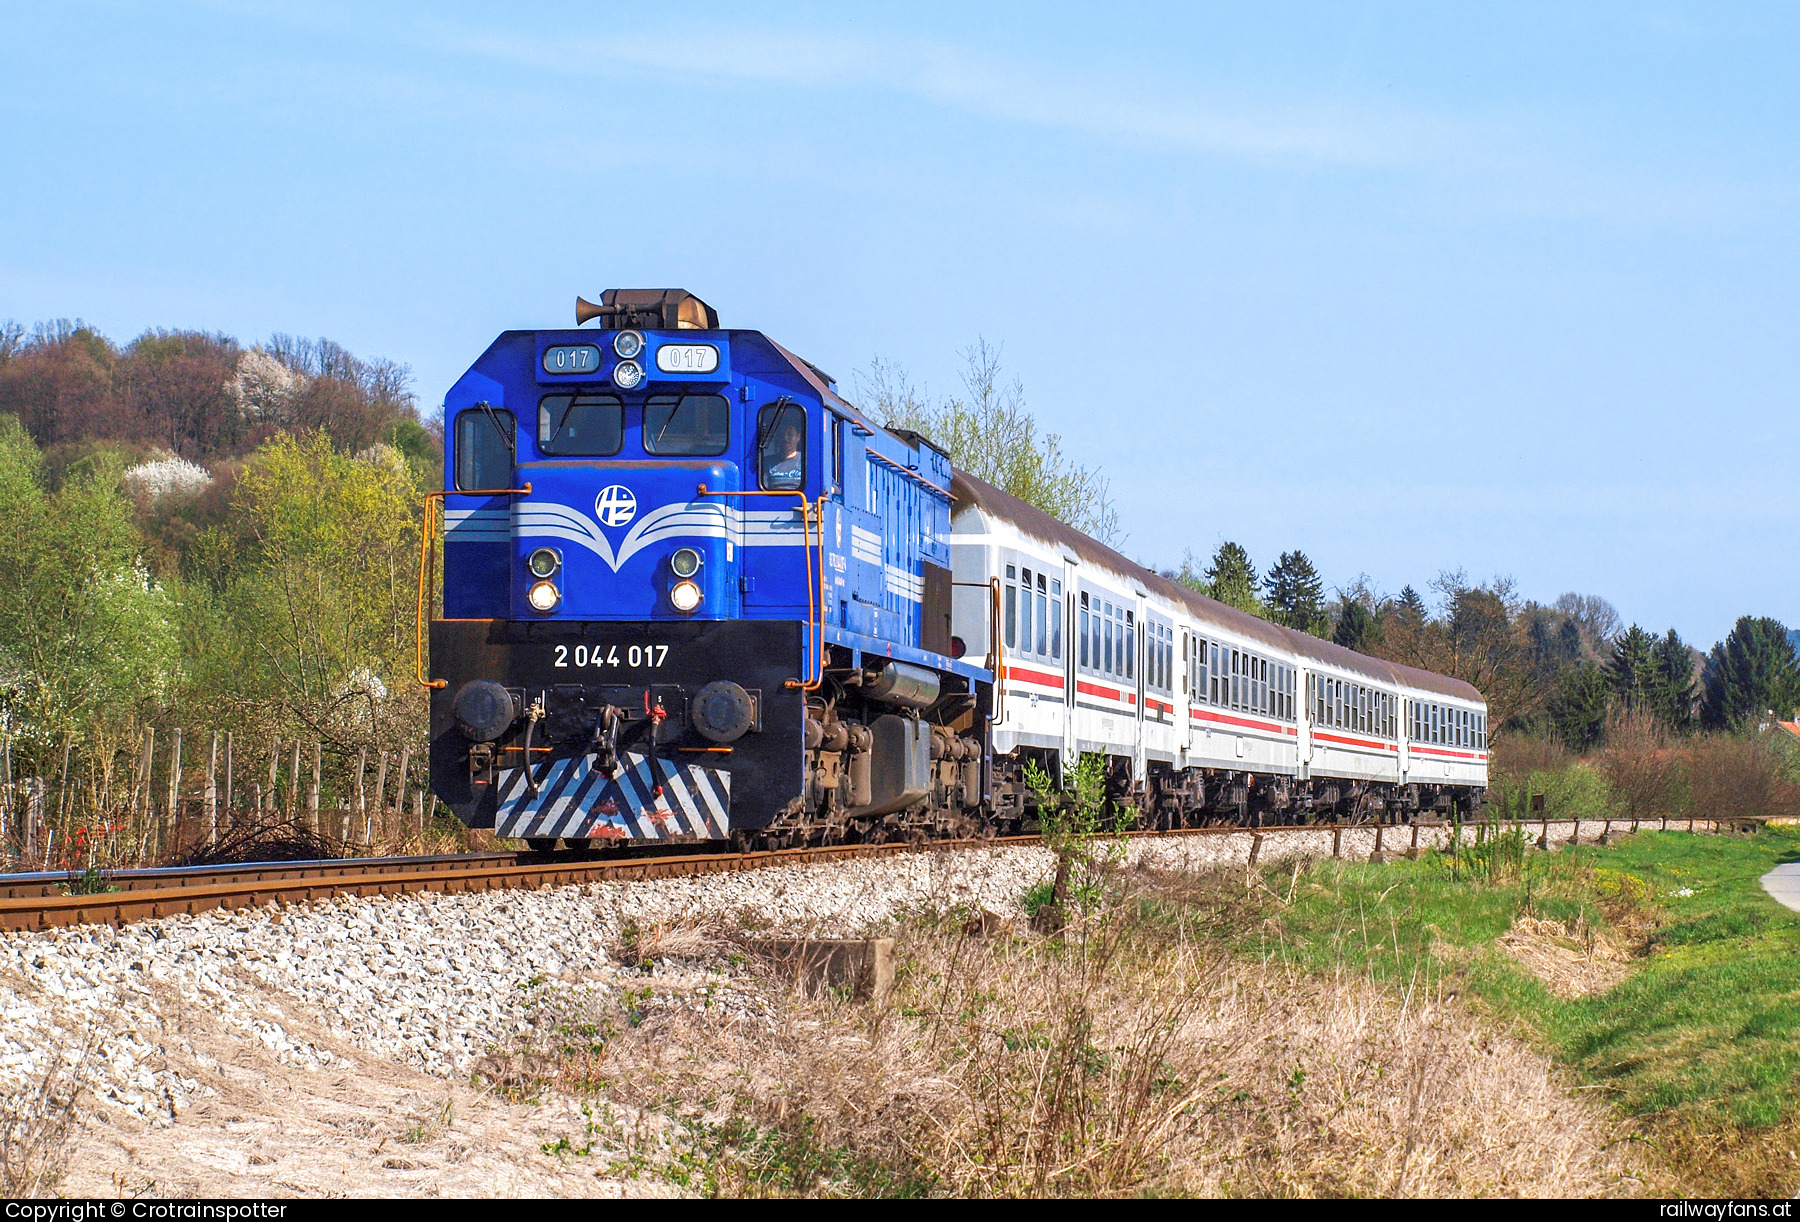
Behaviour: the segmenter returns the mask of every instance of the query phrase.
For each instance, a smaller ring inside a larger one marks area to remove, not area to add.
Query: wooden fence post
[[[288,788],[287,813],[290,820],[297,820],[300,813],[301,744],[297,738],[293,744]],[[315,818],[313,830],[317,830]]]
[[[391,834],[391,826],[385,796],[390,753],[385,750],[380,751],[377,772],[375,798],[376,818],[380,824],[384,838]],[[372,845],[372,838],[365,836],[365,845]]]
[[[212,749],[207,756],[207,848],[218,848],[220,844],[220,732],[212,730]]]
[[[414,790],[414,820],[419,830],[423,832],[425,825],[425,787]]]
[[[259,814],[271,812],[278,808],[280,803],[279,788],[279,767],[281,755],[281,740],[275,735],[271,740],[266,797],[267,805],[266,810],[259,805]]]
[[[357,813],[363,823],[363,844],[370,844],[370,831],[369,812],[365,785],[367,757],[367,746],[362,746],[359,750],[355,788],[355,797]],[[348,828],[343,839],[349,840]]]
[[[398,765],[398,776],[396,782],[396,817],[403,821],[406,817],[405,804],[408,782],[408,771],[411,753],[411,744],[405,744],[402,749]]]
[[[225,778],[224,803],[228,824],[235,827],[237,821],[234,812],[233,736],[231,730],[225,733]]]
[[[315,832],[320,831],[319,810],[321,787],[322,744],[316,739],[312,756],[312,777],[309,789],[307,805],[310,829]],[[296,772],[298,772],[298,747],[296,743]]]
[[[1342,828],[1340,824],[1334,822],[1333,827],[1333,847],[1332,854],[1334,858],[1341,858],[1341,840]]]
[[[161,847],[164,852],[177,848],[181,825],[179,798],[181,775],[183,730],[177,727],[172,741],[168,781],[168,799],[165,821],[166,825]]]
[[[11,745],[12,736],[9,722],[6,728],[4,744],[4,797],[0,799],[0,812],[0,852],[4,852],[5,841],[10,837],[15,819],[16,798],[13,779]]]

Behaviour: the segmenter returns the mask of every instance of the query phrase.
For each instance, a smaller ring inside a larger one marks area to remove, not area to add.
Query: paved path
[[[1800,911],[1800,863],[1788,863],[1776,867],[1762,877],[1761,881],[1764,888],[1773,898],[1788,908]]]

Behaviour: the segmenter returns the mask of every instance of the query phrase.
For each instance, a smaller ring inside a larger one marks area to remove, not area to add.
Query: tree
[[[1618,612],[1609,601],[1599,596],[1569,593],[1559,596],[1553,607],[1575,622],[1593,651],[1598,652],[1618,631],[1622,622]]]
[[[1228,541],[1221,544],[1205,572],[1201,592],[1212,598],[1254,615],[1265,616],[1268,611],[1257,596],[1258,576],[1246,550],[1235,542]]]
[[[170,592],[152,581],[142,564],[132,502],[118,492],[118,462],[100,459],[73,467],[53,493],[45,489],[41,453],[15,417],[0,417],[0,509],[8,528],[0,534],[0,700],[12,734],[40,766],[53,743],[63,736],[105,737],[164,696],[179,666]]]
[[[1614,638],[1611,656],[1606,666],[1607,676],[1613,688],[1614,693],[1624,710],[1634,711],[1653,703],[1654,677],[1653,653],[1658,640],[1635,623],[1629,629]]]
[[[342,454],[322,432],[297,438],[283,433],[260,450],[235,481],[231,529],[211,528],[195,547],[202,556],[195,566],[219,592],[208,616],[194,618],[196,691],[231,708],[258,708],[286,734],[294,729],[344,744],[371,733],[394,734],[384,720],[417,713],[411,679],[418,572],[420,490],[401,454],[385,446],[360,457]]]
[[[1283,552],[1265,577],[1266,603],[1275,621],[1288,627],[1320,636],[1329,628],[1330,622],[1324,611],[1322,581],[1313,565],[1303,551]]]
[[[1772,710],[1780,716],[1789,716],[1800,693],[1800,666],[1784,626],[1772,618],[1741,617],[1727,637],[1710,652],[1703,678],[1702,720],[1710,728],[1737,730]]]
[[[1404,586],[1393,609],[1394,616],[1402,622],[1414,626],[1422,625],[1427,618],[1427,610],[1422,598],[1409,583]]]
[[[1652,647],[1650,704],[1657,717],[1671,730],[1678,733],[1685,733],[1692,724],[1695,693],[1693,651],[1679,636],[1674,628],[1670,628],[1665,636]]]
[[[1359,652],[1366,652],[1377,643],[1381,635],[1376,618],[1360,600],[1345,599],[1331,639],[1341,646]]]
[[[910,384],[903,369],[876,358],[867,375],[858,377],[859,391],[889,428],[921,433],[946,450],[956,468],[997,487],[1105,543],[1116,546],[1123,538],[1108,482],[1097,469],[1079,466],[1061,452],[1059,434],[1038,432],[1038,424],[1026,406],[1022,382],[1001,383],[1000,352],[981,339],[963,353],[965,396],[936,402]]]
[[[1546,711],[1554,731],[1568,749],[1585,753],[1600,744],[1604,736],[1608,718],[1611,684],[1603,669],[1591,662],[1581,662],[1567,671],[1551,696]]]

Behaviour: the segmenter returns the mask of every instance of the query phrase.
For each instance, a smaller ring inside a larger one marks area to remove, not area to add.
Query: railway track
[[[1034,835],[955,841],[820,846],[742,853],[688,853],[622,858],[586,858],[504,853],[324,860],[116,871],[106,877],[114,891],[70,894],[71,875],[61,872],[0,875],[0,932],[79,924],[117,924],[213,909],[309,903],[339,896],[366,896],[427,891],[458,892],[573,885],[604,881],[633,881],[734,872],[913,852],[1035,845],[1043,839]],[[1344,833],[1374,833],[1375,824],[1315,824],[1258,828],[1228,827],[1125,833],[1132,838],[1245,836],[1252,838],[1250,861],[1254,861],[1264,838],[1301,834],[1333,834],[1335,852]],[[1383,827],[1384,850],[1399,853],[1417,845],[1417,832],[1452,826],[1441,821]],[[1560,834],[1571,822],[1551,820],[1545,829]]]

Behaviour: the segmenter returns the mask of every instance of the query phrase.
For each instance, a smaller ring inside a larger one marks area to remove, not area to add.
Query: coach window
[[[1036,576],[1037,593],[1036,597],[1037,613],[1037,654],[1046,656],[1049,652],[1048,629],[1048,617],[1047,578],[1041,571]]]
[[[1104,606],[1103,628],[1104,660],[1102,670],[1109,675],[1114,674],[1114,637],[1113,604],[1107,602]]]
[[[1008,564],[1005,568],[1006,581],[1003,595],[1004,641],[1006,648],[1016,648],[1016,639],[1017,592],[1015,583],[1017,575],[1017,566]]]
[[[1033,653],[1033,633],[1032,620],[1033,600],[1032,587],[1033,573],[1029,568],[1022,568],[1020,574],[1020,634],[1019,652],[1026,654]]]
[[[1079,639],[1078,652],[1079,665],[1084,668],[1089,666],[1089,654],[1087,634],[1089,614],[1088,609],[1089,595],[1084,591],[1079,594],[1077,626]]]
[[[458,414],[456,424],[456,487],[461,490],[498,490],[511,487],[515,463],[516,423],[512,413],[483,404]]]
[[[1060,580],[1052,579],[1051,584],[1051,658],[1060,661],[1062,657],[1062,624],[1063,614],[1062,593]]]
[[[1125,622],[1123,630],[1124,651],[1124,673],[1127,678],[1135,678],[1135,653],[1136,639],[1135,612],[1126,609],[1124,616]]]
[[[622,448],[624,431],[624,409],[622,401],[612,396],[590,395],[554,395],[541,398],[538,408],[538,446],[543,453],[552,455],[609,456],[618,454]]]
[[[776,491],[798,491],[804,487],[806,468],[806,413],[801,405],[791,400],[783,399],[762,408],[758,414],[757,444],[759,481],[762,489]]]
[[[643,442],[646,453],[661,456],[716,456],[724,453],[729,443],[729,404],[721,395],[652,396],[644,405]],[[793,451],[792,470],[796,479],[803,473],[802,448],[796,439]],[[804,422],[802,415],[796,423]]]

